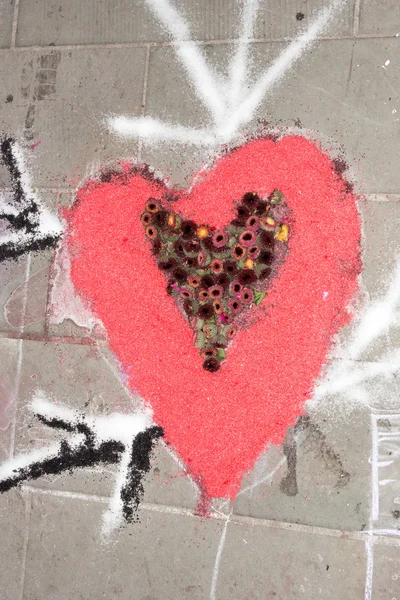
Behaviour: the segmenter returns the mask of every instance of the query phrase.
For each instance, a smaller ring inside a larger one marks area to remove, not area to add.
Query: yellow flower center
[[[208,228],[204,226],[200,226],[197,230],[197,237],[201,239],[202,239],[206,238],[209,234],[209,232]]]

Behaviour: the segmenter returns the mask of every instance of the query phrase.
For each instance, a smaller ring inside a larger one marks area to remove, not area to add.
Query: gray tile
[[[253,524],[248,526],[233,523],[228,525],[226,539],[220,568],[217,592],[217,598],[276,598],[288,600],[297,600],[302,597],[325,598],[333,598],[340,600],[364,598],[365,564],[364,544],[360,541],[328,536],[304,531],[291,531]]]
[[[400,33],[400,28],[399,24],[400,18],[400,9],[397,0],[386,0],[383,4],[381,0],[361,0],[360,8],[359,29],[359,33],[373,35],[395,35]]]
[[[101,3],[96,0],[91,0],[83,4],[79,2],[47,2],[37,0],[30,3],[23,3],[20,9],[17,37],[17,44],[23,46],[35,45],[102,44],[164,41],[168,39],[168,35],[143,0],[128,1],[124,0],[116,5],[111,0]],[[186,1],[181,0],[175,4],[179,10],[190,22],[193,39],[229,39],[236,35],[239,12],[238,3],[232,0],[219,0],[215,2],[190,0]]]
[[[20,8],[17,35],[17,44],[21,46],[43,45],[133,43],[137,42],[156,42],[168,40],[168,34],[143,0],[137,0],[133,3],[125,0],[116,5],[109,1],[102,3],[92,0],[83,4],[78,2],[47,2],[36,0],[35,2],[23,3]],[[239,37],[241,26],[241,3],[236,0],[217,0],[213,2],[209,0],[180,0],[173,3],[189,24],[192,40],[228,40]],[[288,1],[283,4],[277,0],[261,6],[253,36],[267,40],[293,37],[303,31],[311,21],[317,10],[324,7],[323,0],[314,0],[306,5],[299,0]],[[326,33],[330,35],[348,35],[352,32],[353,14],[353,2],[348,2],[332,22]]]
[[[19,369],[20,365],[19,361],[22,344],[21,340],[0,339],[0,354],[1,358],[0,363],[0,464],[9,458],[10,446],[12,440],[13,424],[15,414],[17,406],[17,400],[19,384]]]
[[[397,51],[395,46],[382,39],[368,40],[332,40],[319,42],[296,62],[290,71],[263,100],[255,116],[279,128],[291,127],[300,121],[303,131],[322,141],[328,151],[340,144],[350,168],[350,174],[357,184],[362,193],[399,193],[396,158],[399,153],[399,122],[400,106],[398,89],[399,73],[397,69],[382,68],[387,59],[396,64]],[[258,44],[254,49],[253,79],[271,62],[271,44]],[[257,128],[256,118],[248,127],[249,132]]]
[[[16,454],[39,448],[60,439],[60,434],[40,422],[29,409],[29,403],[37,390],[42,390],[52,401],[62,403],[74,410],[78,410],[87,414],[106,415],[112,412],[132,413],[138,405],[138,398],[126,392],[122,382],[123,376],[120,372],[117,362],[107,348],[99,348],[74,344],[59,344],[23,341],[21,380],[19,391],[16,436]],[[144,501],[149,502],[194,508],[198,498],[198,492],[172,454],[160,443],[155,450],[150,473],[146,476]],[[92,469],[79,470],[72,474],[66,473],[42,478],[30,484],[38,487],[107,496],[113,492],[117,466],[99,465]],[[10,372],[11,383],[15,382]]]
[[[32,500],[29,547],[27,557],[24,600],[30,600],[36,597],[48,600],[58,600],[61,594],[66,598],[78,597],[82,600],[93,600],[101,597],[110,600],[117,597],[122,600],[134,598],[142,600],[160,598],[168,599],[185,598],[200,600],[208,597],[211,574],[222,526],[220,521],[204,520],[166,513],[142,511],[140,522],[126,527],[118,533],[114,543],[102,543],[100,537],[101,520],[104,506],[97,503],[35,495]]]
[[[179,124],[187,127],[202,128],[210,125],[210,117],[202,102],[197,96],[191,84],[188,80],[186,71],[176,58],[176,54],[172,48],[153,48],[150,54],[146,109],[146,115],[166,122],[173,125]],[[143,142],[142,159],[153,166],[165,177],[170,178],[171,184],[184,186],[189,184],[193,176],[201,167],[207,154],[202,150],[187,144],[175,145],[162,141],[156,144]],[[207,57],[218,61],[223,60],[230,47],[225,45],[223,51],[206,45],[203,49]]]
[[[400,222],[400,202],[374,202],[368,201],[360,203],[363,221],[364,236],[363,263],[364,261],[363,279],[371,300],[376,300],[383,295],[390,281],[390,277],[395,267],[400,251],[400,240],[398,234]]]
[[[37,254],[31,254],[31,256],[23,256],[15,260],[6,261],[0,264],[0,277],[2,281],[0,309],[0,332],[44,333],[47,296],[49,271],[52,255],[51,250]]]
[[[382,600],[398,598],[400,587],[400,545],[389,545],[388,540],[376,540],[373,549],[374,564],[373,565],[372,597],[375,600]]]
[[[27,520],[29,508],[29,499],[25,499],[23,495],[19,492],[12,491],[6,494],[0,495],[0,522],[2,534],[2,539],[0,547],[0,570],[1,592],[2,600],[14,600],[20,597],[24,565],[23,565],[26,543],[26,536]]]
[[[0,4],[0,48],[6,48],[10,46],[11,42],[12,32],[12,28],[14,16],[15,0],[8,0]]]
[[[279,0],[273,0],[272,2],[262,3],[255,33],[255,37],[267,40],[286,39],[290,39],[303,32],[308,27],[318,11],[326,7],[324,0],[313,0],[305,2],[301,0],[286,0],[284,3]],[[353,24],[353,0],[345,4],[342,8],[332,19],[323,35],[336,36],[342,36],[351,35]]]
[[[360,299],[356,312],[356,316],[362,316],[370,304],[384,299],[388,291],[395,269],[400,250],[400,243],[397,232],[400,221],[400,203],[395,200],[375,200],[367,198],[362,199],[359,204],[363,230],[362,253],[363,267],[360,280],[361,288]],[[358,358],[364,361],[377,361],[386,353],[399,347],[400,341],[399,323],[394,320],[389,329],[376,339],[371,342]],[[346,346],[350,343],[351,337],[357,329],[359,322],[356,317],[352,322],[343,329],[339,334],[334,352],[335,358],[345,357]]]
[[[334,413],[330,407],[324,413],[323,406],[308,418],[304,418],[296,433],[296,443],[291,445],[292,450],[287,461],[285,457],[283,448],[271,448],[258,462],[253,472],[244,479],[241,492],[238,496],[233,507],[235,514],[265,519],[325,527],[336,529],[358,530],[367,529],[369,519],[370,469],[369,460],[371,449],[369,411],[360,409],[352,411],[351,420],[340,414],[341,408],[338,404]]]
[[[27,164],[33,184],[37,187],[75,187],[87,176],[107,162],[135,156],[138,146],[130,140],[124,141],[109,132],[105,120],[112,113],[136,115],[141,114],[142,92],[145,64],[145,49],[105,49],[97,50],[63,51],[47,49],[28,52],[2,54],[0,72],[3,80],[10,82],[6,93],[13,93],[14,102],[0,104],[0,114],[3,131],[18,138],[25,149]],[[37,142],[41,142],[32,151],[28,148]]]

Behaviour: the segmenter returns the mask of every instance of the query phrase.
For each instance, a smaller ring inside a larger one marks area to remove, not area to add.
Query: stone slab
[[[17,34],[17,46],[44,46],[55,45],[133,43],[168,41],[168,34],[160,24],[144,0],[137,0],[133,3],[125,0],[116,4],[110,0],[100,3],[96,0],[91,0],[84,3],[77,2],[35,0],[28,3],[22,3],[20,7]],[[241,4],[233,0],[179,0],[173,4],[189,24],[193,40],[226,40],[239,37],[241,17]],[[265,5],[261,4],[254,32],[254,37],[268,40],[294,37],[306,28],[318,10],[325,6],[324,0],[313,0],[306,5],[298,0],[287,1],[283,6],[279,0],[275,0]],[[347,3],[334,20],[327,31],[327,35],[351,35],[353,23],[353,1]]]
[[[97,503],[33,494],[24,593],[23,600],[30,600],[36,597],[48,600],[58,600],[61,593],[67,598],[77,597],[81,600],[94,600],[99,598],[129,600],[133,599],[145,600],[186,598],[196,600],[203,600],[208,597],[212,569],[222,528],[222,521],[204,520],[163,512],[141,510],[140,522],[126,527],[107,542],[100,539],[103,505]]]

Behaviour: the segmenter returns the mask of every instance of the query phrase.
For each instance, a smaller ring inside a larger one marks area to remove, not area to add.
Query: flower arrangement
[[[174,298],[194,331],[194,342],[203,359],[203,368],[211,372],[217,372],[226,357],[226,349],[246,320],[245,315],[253,305],[258,306],[265,297],[267,287],[275,272],[278,259],[284,255],[289,236],[289,227],[285,213],[285,205],[282,193],[277,189],[266,200],[262,199],[254,192],[246,193],[236,205],[235,216],[226,228],[218,230],[205,224],[198,225],[194,221],[182,219],[179,214],[165,208],[160,201],[150,198],[146,204],[141,220],[158,266],[165,274],[167,281],[167,293]]]

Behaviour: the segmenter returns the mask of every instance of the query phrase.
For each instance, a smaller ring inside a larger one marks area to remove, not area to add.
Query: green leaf
[[[196,325],[196,329],[200,331],[203,328],[204,324],[204,320],[199,318],[197,318]]]
[[[254,304],[258,306],[266,296],[266,292],[261,292],[257,290],[255,290],[254,293]]]
[[[209,322],[207,322],[204,327],[203,330],[204,332],[204,328],[207,328],[207,332],[209,332],[209,338],[211,338],[217,334],[217,326]]]
[[[206,342],[206,338],[203,332],[199,331],[197,334],[196,338],[195,347],[202,349]]]
[[[277,189],[275,189],[272,194],[270,200],[272,204],[277,204],[281,203],[283,196],[283,194]]]
[[[222,348],[218,348],[217,355],[217,359],[222,360],[226,358],[226,353],[224,349]]]

